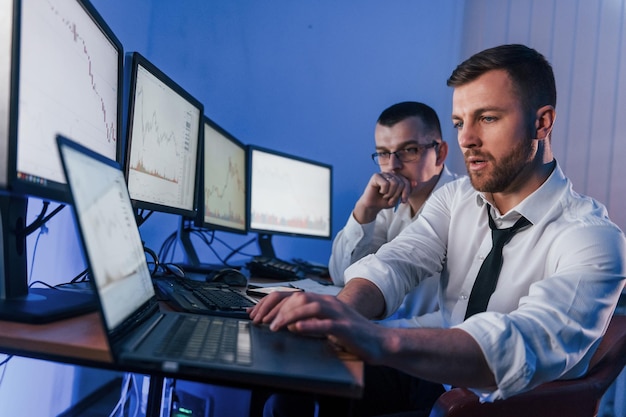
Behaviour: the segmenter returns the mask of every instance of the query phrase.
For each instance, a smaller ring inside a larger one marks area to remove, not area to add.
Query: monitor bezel
[[[247,145],[248,186],[247,209],[247,217],[248,231],[252,233],[256,233],[260,235],[276,235],[327,240],[332,239],[333,214],[333,169],[332,165],[323,162],[310,159],[264,147],[255,145]],[[253,151],[258,151],[285,158],[318,166],[329,170],[329,226],[327,235],[318,235],[274,230],[255,227],[252,226],[252,198],[251,198],[253,183]]]
[[[201,158],[201,169],[198,181],[197,210],[197,214],[194,220],[194,226],[209,230],[222,231],[231,233],[244,235],[248,233],[249,222],[248,218],[249,212],[249,175],[247,145],[242,142],[206,115],[204,115],[202,127],[204,136],[202,153]],[[205,124],[209,126],[244,152],[244,173],[243,177],[245,193],[244,198],[244,212],[245,220],[243,230],[233,227],[215,223],[207,222],[204,216],[205,208],[205,193],[204,186],[206,154],[206,145],[207,139],[204,133]]]
[[[194,179],[193,202],[191,209],[187,209],[149,202],[141,200],[131,197],[131,201],[135,210],[149,210],[162,213],[180,215],[189,218],[196,218],[198,203],[198,191],[199,187],[198,180],[200,173],[201,163],[201,155],[203,146],[203,122],[204,108],[203,104],[184,88],[166,74],[147,58],[137,51],[130,52],[130,81],[128,89],[128,103],[123,166],[125,178],[128,184],[129,176],[130,158],[132,142],[131,136],[133,125],[137,78],[138,67],[141,66],[183,98],[199,110],[198,125],[198,145],[196,151],[196,163]]]
[[[19,89],[21,62],[20,52],[21,44],[21,28],[22,6],[23,0],[8,0],[13,2],[14,8],[13,12],[11,50],[10,90],[8,132],[7,167],[7,187],[9,194],[37,198],[43,200],[51,200],[63,203],[70,203],[69,189],[67,183],[62,183],[43,178],[38,181],[29,181],[21,179],[17,171],[18,121],[19,113],[18,109],[20,93]],[[117,67],[118,74],[117,91],[117,112],[116,129],[117,133],[115,155],[115,160],[119,162],[122,158],[123,141],[122,122],[123,110],[124,60],[124,52],[123,45],[103,18],[88,0],[76,0],[93,22],[118,52]]]

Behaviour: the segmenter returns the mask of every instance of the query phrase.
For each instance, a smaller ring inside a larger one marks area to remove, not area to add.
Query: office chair
[[[480,403],[476,395],[464,388],[455,388],[440,396],[431,412],[430,417],[552,417],[557,416],[580,417],[596,417],[602,397],[607,389],[619,375],[626,364],[626,315],[614,315],[606,333],[590,363],[589,370],[585,376],[577,379],[555,381],[543,384],[531,390],[503,400],[498,400],[492,403]]]

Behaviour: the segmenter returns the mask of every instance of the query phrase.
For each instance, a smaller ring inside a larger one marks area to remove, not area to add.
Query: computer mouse
[[[207,282],[216,283],[223,283],[227,285],[244,287],[247,286],[248,280],[245,274],[238,270],[233,268],[223,268],[212,274],[207,275],[206,280]]]
[[[179,278],[185,278],[185,273],[183,269],[179,266],[173,263],[164,263],[160,265],[165,269],[166,273],[174,275]]]

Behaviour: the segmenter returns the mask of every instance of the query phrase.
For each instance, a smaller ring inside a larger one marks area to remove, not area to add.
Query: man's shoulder
[[[444,165],[443,169],[441,173],[438,181],[433,192],[434,192],[444,187],[448,186],[448,184],[457,182],[459,180],[467,182],[465,184],[462,183],[458,184],[462,188],[466,188],[469,183],[467,175],[462,175],[452,172]],[[470,186],[471,189],[471,183]]]
[[[472,185],[468,176],[459,176],[453,180],[441,185],[438,189],[434,191],[429,201],[447,211],[453,212],[457,210],[467,211],[471,207],[481,208],[482,204],[480,194]]]
[[[440,183],[437,185],[443,185],[461,178],[465,178],[468,176],[464,175],[458,174],[454,172],[450,171],[446,164],[445,166],[444,164],[438,183]]]
[[[459,193],[476,195],[478,192],[474,189],[468,176],[449,173],[451,174],[445,178],[445,181],[440,181],[440,188],[445,188],[448,192],[456,194]]]

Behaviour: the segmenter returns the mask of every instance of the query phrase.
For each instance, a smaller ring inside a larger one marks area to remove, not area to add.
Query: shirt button
[[[466,300],[468,299],[468,295],[464,294],[466,293],[461,293],[459,297],[462,300]]]

